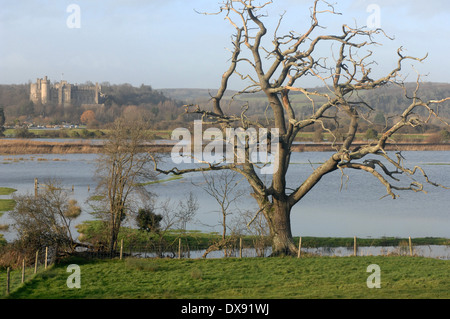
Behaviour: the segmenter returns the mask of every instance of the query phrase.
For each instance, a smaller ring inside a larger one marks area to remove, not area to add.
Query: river
[[[294,208],[291,216],[292,232],[294,236],[345,237],[377,238],[382,236],[405,237],[450,237],[450,191],[429,185],[425,186],[428,193],[396,192],[401,196],[395,200],[390,197],[379,199],[387,193],[385,187],[372,176],[364,172],[347,170],[348,180],[338,171],[325,176],[317,186],[300,202]],[[85,202],[93,193],[96,183],[94,178],[96,154],[39,154],[35,155],[0,155],[0,186],[15,188],[19,194],[34,192],[34,178],[41,182],[50,179],[58,179],[67,190],[75,189],[71,195],[82,205],[83,213],[75,222],[76,224],[92,218],[89,205]],[[158,195],[160,199],[170,198],[175,204],[192,190],[197,195],[200,207],[194,220],[186,228],[207,231],[218,231],[220,218],[217,203],[200,187],[194,185],[202,184],[203,178],[202,173],[191,173],[178,180],[169,181],[150,185],[151,191]],[[418,152],[402,152],[408,166],[421,165],[426,171],[431,181],[450,186],[450,151],[436,151]],[[331,153],[321,152],[309,152],[305,153],[293,153],[287,181],[292,188],[312,172],[314,168],[327,159]],[[241,198],[231,218],[239,216],[238,211],[249,210],[256,213],[257,205],[249,195]],[[248,184],[244,181],[239,184],[244,194],[248,194]],[[0,220],[0,224],[8,223],[7,212]],[[174,167],[169,157],[163,167]],[[5,233],[5,239],[12,239],[13,233]],[[418,172],[417,180],[422,180]],[[2,199],[10,196],[0,196]],[[341,180],[344,184],[341,189]]]

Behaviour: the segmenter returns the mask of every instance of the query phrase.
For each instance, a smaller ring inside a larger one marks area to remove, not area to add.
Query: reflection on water
[[[400,192],[400,198],[394,201],[389,197],[379,199],[386,194],[386,188],[366,172],[344,171],[349,176],[342,176],[342,172],[338,171],[324,177],[318,185],[299,203],[293,208],[291,218],[293,236],[342,237],[378,238],[383,236],[408,237],[450,237],[450,214],[448,206],[449,191],[429,185],[425,187],[428,193]],[[30,193],[34,191],[34,179],[38,178],[40,182],[50,179],[59,179],[69,192],[73,188],[72,197],[82,204],[83,213],[76,223],[92,218],[86,201],[93,193],[96,183],[94,176],[96,154],[37,154],[35,155],[0,155],[0,187],[11,187],[17,189],[19,193]],[[186,174],[182,179],[149,185],[151,191],[163,199],[170,198],[175,203],[184,198],[191,190],[197,195],[200,207],[195,220],[187,225],[187,229],[195,229],[205,231],[217,231],[220,218],[216,202],[200,187],[196,186],[204,181],[201,173]],[[407,166],[422,165],[431,180],[450,186],[450,152],[403,152]],[[331,153],[317,152],[293,153],[287,179],[288,187],[294,188],[317,167],[329,157]],[[237,218],[242,210],[258,211],[254,200],[248,195],[233,208],[231,218]],[[244,193],[250,194],[249,185],[244,181],[238,185]],[[168,157],[161,167],[170,168],[174,166]],[[6,213],[0,220],[0,224],[7,223],[8,217]],[[270,182],[270,175],[262,177]],[[160,179],[168,179],[165,175]],[[10,232],[5,237],[11,236]],[[195,164],[183,164],[187,166]]]
[[[354,252],[353,247],[321,247],[317,248],[302,248],[301,253],[303,257],[308,256],[343,257],[347,257],[354,256]],[[409,248],[405,249],[405,247],[388,247],[374,246],[372,247],[358,247],[357,252],[357,256],[410,256]],[[415,257],[419,256],[420,257],[435,258],[443,260],[450,260],[450,247],[442,245],[430,245],[428,246],[414,246],[412,252]],[[259,254],[255,249],[248,248],[242,249],[242,257],[269,257],[271,253],[271,247],[266,247],[264,255]],[[182,258],[186,258],[199,259],[203,257],[205,250],[195,250],[182,253]],[[148,252],[134,252],[130,254],[134,257],[147,258],[152,258],[160,256],[159,254]],[[224,258],[225,256],[224,252],[219,250],[220,251],[214,251],[209,253],[206,258]],[[239,257],[240,253],[238,249],[235,249],[230,252],[230,250],[227,251],[227,257]],[[164,257],[174,258],[178,255],[174,252],[161,254]]]

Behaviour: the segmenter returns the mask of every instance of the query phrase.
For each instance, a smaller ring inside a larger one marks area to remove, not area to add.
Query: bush
[[[444,142],[444,141],[447,142],[450,140],[450,132],[444,129],[440,131],[441,141]]]
[[[377,139],[378,135],[378,133],[375,129],[371,128],[370,128],[366,131],[365,136],[365,137],[368,141],[369,140]]]
[[[20,237],[16,241],[22,245],[24,250],[33,252],[44,247],[58,246],[60,250],[72,252],[74,246],[70,226],[71,222],[79,216],[81,211],[75,200],[69,200],[68,193],[63,190],[61,186],[55,182],[50,182],[43,185],[42,189],[37,196],[31,194],[25,195],[20,195],[13,197],[17,204],[14,209],[9,214]]]
[[[139,228],[141,230],[148,232],[158,232],[160,228],[160,223],[163,218],[161,215],[155,214],[152,210],[148,209],[139,209],[138,213],[136,217],[136,221]]]
[[[35,134],[29,131],[28,128],[29,127],[22,127],[20,128],[16,128],[14,134],[16,138],[31,138],[35,137]]]

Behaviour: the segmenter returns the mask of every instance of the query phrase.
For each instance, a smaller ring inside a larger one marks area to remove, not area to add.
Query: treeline
[[[90,128],[100,128],[123,115],[132,120],[145,118],[154,129],[167,129],[175,124],[183,121],[183,102],[168,97],[148,85],[143,85],[136,87],[129,84],[112,85],[106,82],[101,84],[104,95],[102,103],[98,105],[68,106],[61,106],[54,103],[43,104],[30,102],[30,84],[6,85],[0,85],[0,106],[5,117],[5,127],[17,127],[31,124],[37,126],[69,124],[76,125],[86,124]],[[86,111],[90,111],[91,116],[83,123],[82,116]]]
[[[181,126],[185,127],[199,116],[193,115],[187,116],[182,106],[186,104],[199,104],[207,108],[210,103],[211,96],[215,94],[215,90],[197,89],[177,89],[155,90],[149,85],[143,85],[136,87],[129,84],[111,84],[105,81],[102,85],[103,100],[101,105],[75,106],[59,106],[50,103],[46,105],[32,103],[29,99],[29,84],[5,85],[0,85],[0,106],[4,111],[6,126],[19,126],[30,123],[37,125],[56,125],[66,123],[75,124],[86,124],[90,128],[100,128],[121,116],[127,117],[131,120],[136,119],[146,119],[154,130],[168,130]],[[358,96],[352,97],[353,101],[362,102],[372,107],[373,111],[361,104],[368,121],[360,126],[360,131],[364,132],[371,127],[381,132],[393,116],[401,114],[406,107],[410,104],[411,100],[405,97],[405,92],[395,85],[389,85],[374,91],[363,92]],[[264,94],[246,94],[234,96],[235,91],[229,91],[223,99],[223,110],[228,114],[241,114],[245,109],[245,115],[250,119],[266,123],[271,117],[271,111]],[[418,95],[424,100],[432,99],[439,100],[450,96],[450,84],[444,83],[422,83]],[[298,119],[309,117],[313,111],[313,106],[311,102],[304,94],[297,92],[291,92],[290,97]],[[442,129],[442,122],[436,121],[424,127],[411,128],[402,133],[414,133],[435,132]],[[434,106],[434,110],[441,118],[450,119],[450,101]],[[408,97],[412,97],[416,87],[416,83],[408,83],[406,87]],[[308,91],[326,92],[326,88],[315,88]],[[333,130],[337,129],[331,120],[328,128]],[[314,97],[314,101],[319,105],[323,98]],[[318,127],[309,127],[306,131],[316,131]],[[422,115],[426,116],[426,111],[422,110]]]

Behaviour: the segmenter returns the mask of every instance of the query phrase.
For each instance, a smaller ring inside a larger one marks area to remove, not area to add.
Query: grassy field
[[[13,199],[0,199],[0,215],[1,217],[3,213],[11,210],[14,209],[16,203],[15,202]],[[17,191],[16,190],[16,189],[4,187],[0,187],[0,195],[10,195]]]
[[[10,195],[17,191],[16,189],[5,187],[0,187],[0,195]]]
[[[14,209],[16,202],[12,199],[0,199],[0,213],[10,211]]]
[[[25,284],[19,286],[7,297],[13,299],[183,299],[369,299],[413,299],[421,298],[444,299],[450,298],[450,262],[436,259],[409,257],[315,257],[311,258],[277,258],[179,259],[136,259],[93,261],[88,262],[73,258],[50,268],[28,279]],[[80,266],[81,288],[67,288],[67,281],[70,274],[67,270],[68,264],[76,264]],[[367,271],[367,267],[373,264],[379,265],[381,289],[367,287],[368,278],[373,273]],[[5,270],[0,272],[0,283],[5,280]]]

